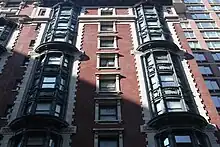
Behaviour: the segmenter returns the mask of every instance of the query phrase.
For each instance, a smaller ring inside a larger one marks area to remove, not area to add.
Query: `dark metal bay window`
[[[209,142],[207,136],[203,133],[199,131],[190,130],[184,129],[184,131],[182,130],[173,130],[169,132],[169,131],[164,132],[156,135],[157,143],[158,143],[158,147],[169,147],[173,146],[178,147],[210,147]]]
[[[56,134],[51,133],[45,130],[45,131],[36,130],[35,132],[31,131],[23,132],[25,134],[21,135],[18,135],[13,137],[11,141],[12,147],[59,147],[61,143],[62,138]]]

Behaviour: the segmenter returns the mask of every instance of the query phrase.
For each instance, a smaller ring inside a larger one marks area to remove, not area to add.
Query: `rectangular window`
[[[28,147],[35,146],[43,146],[44,144],[44,138],[42,137],[28,137],[27,145]]]
[[[61,57],[49,57],[48,62],[49,65],[60,65],[60,63]]]
[[[109,31],[113,31],[113,22],[101,22],[100,26],[100,30],[103,31],[108,32]]]
[[[220,107],[220,97],[218,96],[211,96],[212,99],[215,105],[215,107],[219,109]]]
[[[101,55],[100,58],[100,67],[115,67],[115,55],[108,55],[110,56],[105,55]]]
[[[212,5],[212,9],[216,11],[220,11],[220,6],[218,5]]]
[[[219,90],[219,87],[216,80],[205,80],[205,83],[208,89],[211,90]]]
[[[220,0],[208,0],[210,4],[211,3],[220,3]]]
[[[193,53],[194,57],[196,61],[200,61],[201,62],[206,61],[205,55],[202,53]]]
[[[46,12],[46,9],[40,9],[38,16],[44,16]]]
[[[200,49],[201,47],[198,41],[188,41],[188,45],[189,45],[191,49]]]
[[[216,28],[216,26],[215,22],[198,22],[196,23],[198,28],[203,29],[211,29]]]
[[[217,48],[220,48],[220,42],[216,41],[208,41],[210,42],[206,42],[208,47],[211,48],[215,48],[213,49]]]
[[[61,108],[61,106],[57,104],[55,108],[55,114],[54,115],[58,117],[60,116]]]
[[[162,34],[158,33],[153,33],[155,34],[151,33],[150,35],[150,39],[153,40],[162,40],[163,39]]]
[[[31,40],[29,46],[30,47],[34,47],[35,41],[36,40]]]
[[[202,3],[202,1],[200,0],[184,0],[184,3]]]
[[[166,102],[168,111],[169,112],[182,111],[182,106],[180,100],[171,100],[173,101],[169,100]]]
[[[193,32],[194,31],[187,31],[189,32],[184,32],[184,34],[187,39],[191,39],[196,37]]]
[[[180,24],[183,29],[191,28],[190,27],[190,26],[188,22],[181,22]]]
[[[177,84],[176,84],[172,75],[162,75],[160,76],[161,84],[163,87],[168,87],[177,86]]]
[[[158,27],[158,22],[156,21],[147,21],[148,28],[149,27]]]
[[[191,141],[190,136],[175,136],[175,139],[176,143],[191,143]]]
[[[101,15],[113,15],[113,8],[101,8]]]
[[[36,107],[36,112],[34,113],[39,114],[49,114],[50,112],[50,110],[51,104],[47,103],[38,103]]]
[[[99,120],[108,121],[117,120],[117,106],[115,105],[100,105],[99,108]]]
[[[192,6],[187,6],[187,9],[193,11],[201,11],[205,10],[205,6],[203,5],[190,5]]]
[[[116,79],[100,79],[100,91],[108,91],[106,92],[110,91],[108,92],[115,91],[116,91]]]
[[[203,20],[210,19],[211,19],[210,15],[207,13],[195,13],[191,14],[192,18],[195,19],[203,19],[201,20],[205,19]]]
[[[44,77],[43,79],[42,88],[55,88],[56,81],[56,77]]]
[[[119,147],[119,144],[118,139],[115,135],[115,137],[111,136],[107,137],[108,136],[104,137],[99,137],[99,143],[98,147]]]
[[[114,46],[114,37],[100,37],[100,47],[103,48],[113,48]]]
[[[204,66],[200,65],[198,66],[201,73],[201,74],[206,75],[212,75],[213,74],[210,67],[208,66]]]
[[[213,57],[215,61],[220,61],[220,53],[212,53],[212,57]]]
[[[219,38],[220,36],[220,32],[216,31],[203,31],[202,33],[204,38]]]

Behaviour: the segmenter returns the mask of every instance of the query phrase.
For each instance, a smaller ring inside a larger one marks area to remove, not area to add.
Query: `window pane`
[[[218,96],[211,96],[212,99],[214,103],[216,108],[220,108],[220,97]]]
[[[203,53],[193,53],[194,57],[196,61],[206,61],[206,59]]]
[[[207,13],[193,13],[195,14],[191,14],[192,18],[195,19],[211,19],[210,15]]]
[[[50,108],[51,104],[41,103],[39,104],[37,104],[36,110],[50,110]]]
[[[44,138],[36,137],[29,137],[27,143],[28,146],[42,146],[44,144],[43,140],[44,142]]]
[[[116,140],[100,140],[99,143],[99,147],[118,147],[118,141]]]
[[[101,79],[100,82],[100,90],[103,91],[115,91],[116,90],[116,86],[115,83],[116,85],[116,80],[114,79]]]
[[[55,82],[56,81],[56,77],[44,77],[44,78],[43,82],[46,83],[51,82]]]
[[[175,136],[175,139],[176,143],[191,143],[191,141],[190,136]]]
[[[207,66],[199,66],[199,69],[202,74],[212,74],[211,68]]]
[[[212,53],[212,57],[213,57],[215,61],[220,61],[220,53]]]
[[[218,90],[219,88],[218,83],[217,85],[217,81],[213,80],[205,80],[205,83],[208,89],[211,90]]]
[[[111,38],[101,38],[100,41],[100,47],[114,47],[114,38],[113,37]]]

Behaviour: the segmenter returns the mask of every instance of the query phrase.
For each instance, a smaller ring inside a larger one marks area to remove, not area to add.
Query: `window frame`
[[[111,73],[113,74],[109,73],[107,74],[96,74],[96,93],[100,94],[111,93],[115,93],[117,94],[121,92],[120,89],[120,76],[119,74]],[[101,83],[102,81],[100,80],[109,80],[107,79],[111,80],[115,80],[115,90],[109,91],[107,91],[101,90]]]
[[[119,54],[117,53],[97,53],[97,69],[119,69]],[[114,66],[101,66],[102,59],[109,59],[107,58],[112,59],[110,58],[114,59]]]
[[[203,38],[208,39],[216,38],[220,38],[220,31],[216,31],[218,30],[214,31],[201,31],[201,32],[203,36]],[[215,33],[215,36],[211,36],[207,34],[210,33]]]
[[[211,67],[207,65],[198,65],[199,70],[202,75],[204,76],[208,76],[213,75],[213,73]],[[202,68],[204,69],[201,69]],[[204,72],[203,73],[203,71],[204,71]]]
[[[114,21],[101,21],[99,22],[98,31],[101,33],[108,33],[111,32],[109,33],[113,32],[112,33],[116,32],[116,22]],[[102,30],[103,26],[111,26],[111,29],[110,30],[106,29],[108,30],[103,30],[103,28]]]
[[[207,62],[207,59],[204,53],[196,52],[193,53],[194,58],[196,61],[197,62]],[[199,57],[199,59],[201,59],[203,60],[197,60],[196,57]],[[200,58],[200,57],[202,54],[202,58]],[[204,58],[204,61],[203,59]]]
[[[117,49],[117,40],[116,36],[99,36],[98,39],[98,49],[101,49],[99,50],[104,49]],[[106,46],[101,45],[103,44],[103,41],[112,41],[111,45],[112,44],[111,46],[107,45],[108,46],[104,45]]]
[[[200,29],[213,29],[217,28],[217,24],[216,26],[215,22],[196,22],[197,27]],[[209,27],[205,26],[204,28],[204,24],[209,24]],[[202,24],[203,24],[203,25],[202,26]]]
[[[197,20],[211,20],[212,18],[210,14],[211,13],[191,13],[191,15],[192,19]],[[204,15],[205,17],[200,17],[200,16]],[[210,17],[206,17],[207,16],[208,16]]]
[[[195,39],[196,37],[193,31],[184,31],[184,34],[187,39]]]
[[[99,8],[98,11],[98,15],[103,16],[107,17],[105,16],[111,16],[116,15],[115,8],[111,7],[101,7],[103,8]],[[104,12],[104,16],[103,14]],[[105,13],[106,13],[106,14],[105,15]]]
[[[120,123],[122,121],[121,118],[121,101],[119,98],[118,100],[116,99],[112,100],[114,99],[98,99],[100,100],[96,100],[95,105],[95,122],[98,123]],[[100,111],[101,109],[99,108],[104,108],[105,106],[106,108],[109,107],[109,108],[112,107],[112,108],[114,107],[116,112],[115,115],[115,119],[108,119],[110,120],[106,119],[108,120],[104,119],[106,120],[101,119],[101,113],[100,115],[101,111]]]
[[[205,84],[208,90],[211,91],[219,91],[220,89],[219,85],[217,80],[213,79],[205,79],[204,82],[205,80]],[[217,84],[217,88],[216,86]],[[213,88],[214,87],[216,88]],[[211,89],[210,90],[210,88],[211,88]]]

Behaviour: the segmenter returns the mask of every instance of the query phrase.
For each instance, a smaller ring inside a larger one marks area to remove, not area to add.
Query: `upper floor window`
[[[219,90],[219,88],[218,84],[216,80],[205,80],[205,83],[208,89],[211,90]]]
[[[56,56],[52,57],[49,57],[48,62],[49,65],[60,65],[60,63],[61,57],[57,57]]]
[[[183,29],[191,28],[188,22],[181,22],[180,24]]]
[[[198,28],[203,29],[211,29],[216,28],[216,26],[215,22],[198,22],[196,23],[198,27]]]
[[[220,0],[208,0],[210,4],[211,3],[220,3]]]
[[[200,0],[184,0],[184,3],[202,3],[202,1]]]
[[[220,6],[218,5],[212,5],[212,9],[216,11],[220,11]]]
[[[220,36],[220,32],[216,31],[203,31],[202,33],[204,38],[219,38]]]
[[[160,78],[162,87],[168,87],[177,86],[174,80],[174,77],[171,75],[161,75]]]
[[[99,44],[100,42],[99,48],[115,48],[116,46],[116,38],[114,37],[110,37],[100,36],[100,39]]]
[[[196,11],[201,11],[205,10],[205,6],[203,5],[190,5],[192,6],[187,6],[188,11],[189,10]]]
[[[196,37],[193,32],[194,31],[186,31],[188,32],[184,32],[186,38],[188,39],[195,38]]]
[[[113,8],[101,8],[101,15],[113,15]]]
[[[212,53],[212,57],[213,57],[215,61],[220,61],[220,53]]]
[[[216,108],[220,108],[220,96],[211,96],[212,99],[214,103]]]
[[[42,89],[43,88],[55,88],[56,81],[56,77],[43,77]]]
[[[201,48],[201,47],[198,41],[188,41],[188,43],[191,49],[197,49]]]
[[[101,22],[100,25],[100,31],[113,31],[113,22]]]
[[[206,42],[209,48],[220,48],[220,42],[214,41],[210,41]]]
[[[194,57],[196,61],[206,61],[206,58],[204,54],[202,53],[193,53]]]
[[[46,9],[40,9],[38,16],[44,16],[46,12]]]
[[[199,69],[201,73],[201,74],[206,75],[212,75],[212,72],[210,67],[208,66],[204,66],[200,65],[199,68]]]
[[[193,19],[211,19],[210,15],[207,13],[192,13],[191,15]]]
[[[113,79],[100,79],[100,91],[116,91],[116,79],[112,78]]]

